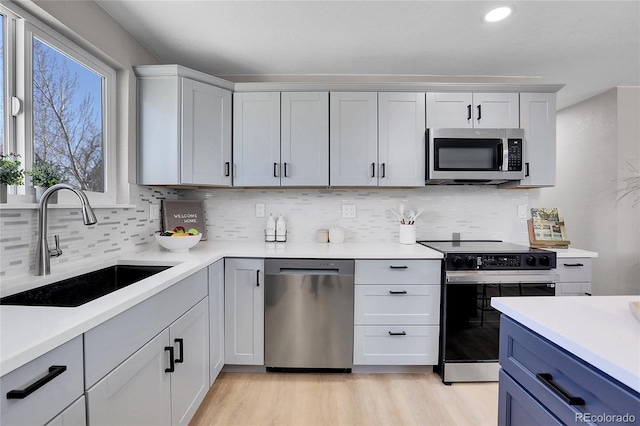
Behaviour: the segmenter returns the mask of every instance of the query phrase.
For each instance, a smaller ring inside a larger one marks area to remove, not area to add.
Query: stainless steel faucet
[[[35,263],[35,275],[39,276],[50,274],[50,258],[59,256],[63,253],[60,248],[58,235],[54,235],[55,243],[55,248],[50,250],[47,239],[47,203],[50,196],[55,192],[62,189],[68,189],[74,192],[79,198],[81,202],[82,215],[84,224],[89,225],[95,224],[97,220],[92,208],[86,195],[81,189],[75,186],[63,183],[50,186],[43,194],[39,202],[39,214],[38,218],[39,224],[39,230]]]

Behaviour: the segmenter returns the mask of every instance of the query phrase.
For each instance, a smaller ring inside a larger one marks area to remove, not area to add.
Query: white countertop
[[[597,252],[588,251],[574,248],[560,249],[552,249],[548,248],[545,250],[548,250],[556,252],[558,258],[573,258],[577,257],[588,258],[595,258],[599,256]]]
[[[441,253],[418,244],[412,245],[402,245],[398,243],[312,243],[297,242],[277,243],[214,241],[201,242],[187,253],[171,253],[157,246],[139,253],[121,254],[116,258],[95,263],[87,262],[52,266],[52,275],[45,277],[25,276],[10,280],[3,280],[0,290],[3,296],[37,287],[119,263],[146,265],[176,265],[167,270],[110,294],[75,308],[10,306],[0,305],[0,376],[4,375],[165,289],[202,268],[224,257],[267,258],[271,257],[288,258],[402,259],[442,259]]]
[[[589,297],[577,296],[575,297],[514,297],[492,298],[491,305],[506,315],[636,391],[640,393],[640,323],[633,315],[629,307],[629,301],[640,301],[640,296],[595,296]]]

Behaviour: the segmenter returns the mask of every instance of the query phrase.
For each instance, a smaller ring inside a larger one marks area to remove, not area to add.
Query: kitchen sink
[[[70,278],[12,295],[0,298],[0,305],[43,306],[68,307],[76,307],[118,290],[170,268],[172,266],[115,265],[109,267]]]

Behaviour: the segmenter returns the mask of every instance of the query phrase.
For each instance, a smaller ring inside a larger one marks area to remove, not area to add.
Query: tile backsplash
[[[83,226],[79,209],[53,208],[49,210],[48,227],[49,241],[53,244],[53,235],[59,234],[63,256],[51,259],[52,268],[59,264],[89,257],[95,258],[138,249],[155,243],[151,236],[162,227],[158,220],[149,220],[149,204],[160,204],[161,199],[204,199],[209,240],[263,240],[266,218],[255,218],[255,204],[265,203],[266,216],[282,214],[286,217],[289,241],[313,241],[319,228],[342,227],[345,231],[345,241],[372,242],[397,242],[399,237],[398,221],[389,209],[404,203],[406,209],[425,209],[416,222],[417,239],[450,239],[452,232],[459,232],[463,239],[499,239],[516,242],[528,242],[526,220],[517,218],[518,205],[529,203],[529,190],[504,190],[489,186],[430,186],[414,189],[219,189],[182,190],[131,185],[131,202],[137,207],[125,209],[101,208],[95,209],[99,223],[91,226]],[[37,209],[2,209],[0,213],[0,280],[28,274],[33,270],[37,233]],[[342,219],[342,204],[356,205],[356,219]]]

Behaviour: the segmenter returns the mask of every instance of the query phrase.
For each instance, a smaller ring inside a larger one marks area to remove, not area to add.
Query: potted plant
[[[24,170],[20,168],[19,154],[11,153],[5,155],[0,153],[0,203],[7,203],[7,187],[10,185],[21,185],[23,182],[24,174]]]
[[[30,170],[25,173],[31,177],[32,184],[35,188],[36,194],[36,202],[39,202],[42,195],[46,189],[60,182],[62,178],[62,175],[56,167],[44,161],[37,161],[33,164],[31,172]],[[49,201],[51,203],[57,203],[57,191],[50,196]]]

